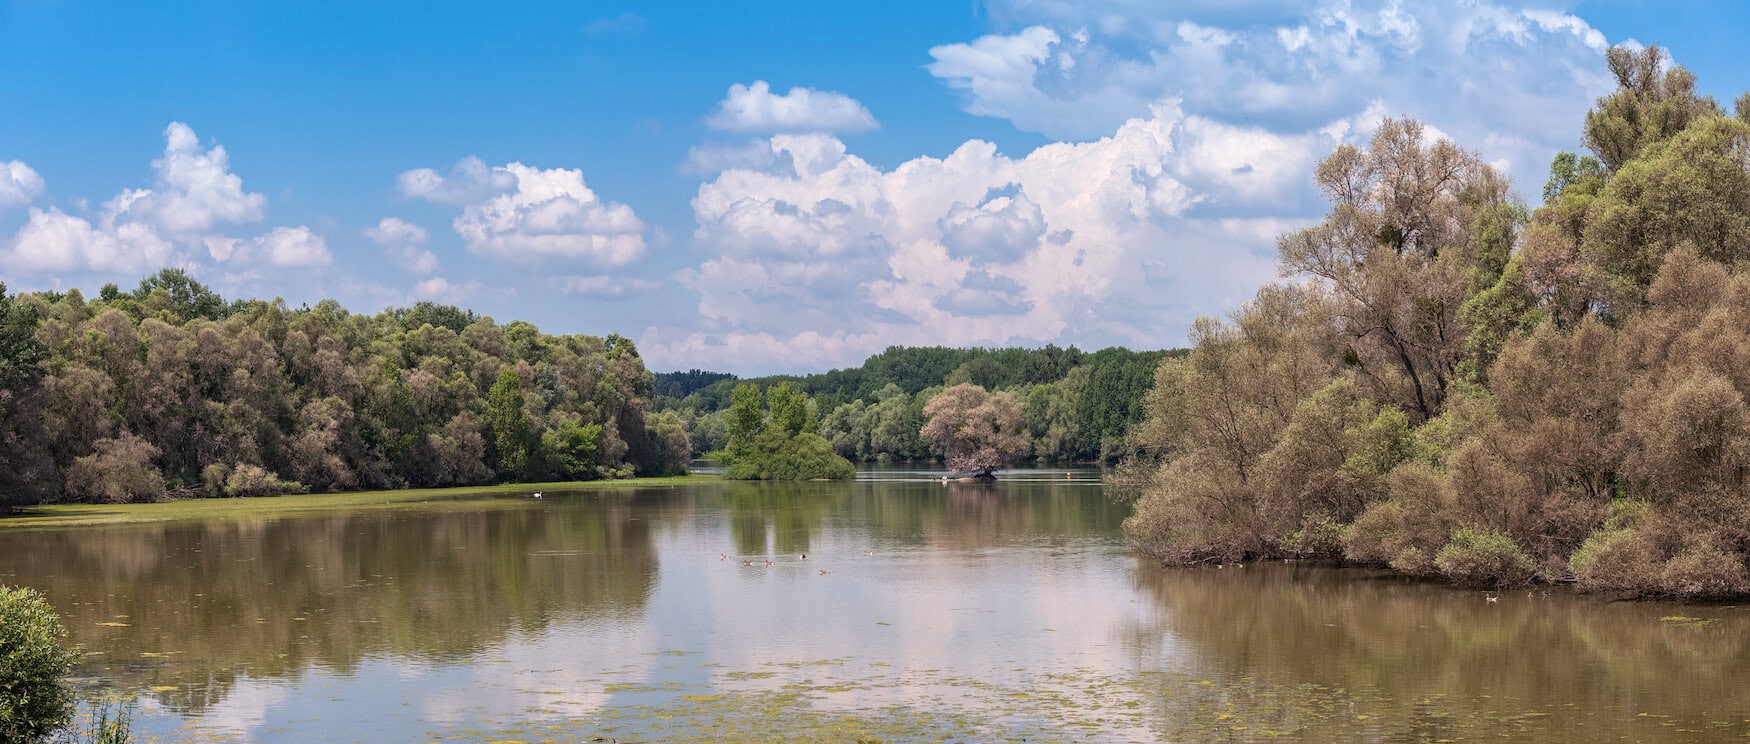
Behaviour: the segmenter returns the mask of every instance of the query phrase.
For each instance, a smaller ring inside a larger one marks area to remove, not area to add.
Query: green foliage
[[[804,394],[788,383],[773,386],[764,397],[770,404],[770,413],[766,412],[758,386],[744,382],[735,388],[727,418],[728,439],[726,448],[721,454],[725,464],[725,478],[737,480],[787,480],[848,479],[854,477],[854,468],[849,461],[835,453],[833,445],[810,429],[809,402]]]
[[[1458,583],[1474,586],[1516,586],[1529,583],[1539,576],[1537,566],[1507,535],[1492,530],[1463,527],[1453,533],[1451,541],[1435,555],[1434,564],[1443,575]]]
[[[1461,365],[1465,378],[1478,382],[1486,382],[1486,371],[1493,363],[1508,340],[1516,335],[1527,335],[1540,322],[1548,317],[1548,313],[1538,308],[1536,299],[1524,277],[1518,257],[1509,261],[1494,283],[1469,297],[1460,310],[1460,319],[1470,329],[1465,341],[1465,359]]]
[[[1555,204],[1563,198],[1583,194],[1594,195],[1601,190],[1607,179],[1607,174],[1602,161],[1592,156],[1582,156],[1572,152],[1562,151],[1555,156],[1550,167],[1550,175],[1543,189],[1543,198],[1546,205]]]
[[[766,397],[769,414],[766,425],[768,431],[786,438],[793,437],[813,428],[813,423],[808,413],[808,402],[806,396],[790,382],[784,382],[767,390]]]
[[[581,424],[576,421],[566,421],[542,433],[541,449],[551,457],[555,477],[560,480],[587,480],[596,476],[596,457],[597,445],[602,433],[602,427],[598,424]]]
[[[65,632],[57,616],[41,595],[31,589],[0,587],[0,741],[13,742],[45,741],[70,720],[73,708],[71,693],[62,681],[78,655],[61,645]]]
[[[228,307],[220,296],[180,268],[166,268],[153,275],[144,278],[133,293],[133,298],[142,303],[149,303],[155,293],[162,291],[169,310],[180,321],[197,319],[220,320],[228,315]]]
[[[1619,85],[1617,92],[1599,100],[1584,122],[1583,139],[1587,147],[1598,155],[1609,170],[1616,171],[1640,154],[1647,146],[1681,132],[1697,119],[1720,115],[1720,111],[1713,99],[1696,95],[1694,75],[1681,66],[1665,69],[1665,51],[1654,45],[1637,51],[1626,45],[1610,47],[1606,56],[1607,66]]]
[[[725,418],[727,440],[726,449],[730,458],[737,459],[749,456],[756,448],[756,440],[763,430],[765,419],[763,395],[756,385],[743,382],[735,387],[732,397],[732,401]]]
[[[527,449],[528,429],[524,409],[526,402],[519,377],[514,370],[507,368],[500,372],[487,397],[488,417],[494,436],[497,469],[503,475],[513,479],[521,476],[527,465]]]
[[[42,374],[38,365],[47,355],[47,351],[35,335],[38,320],[35,306],[18,303],[14,297],[8,296],[4,282],[0,282],[0,390],[17,390],[34,381]]]
[[[693,394],[706,387],[721,381],[733,381],[737,379],[735,375],[692,369],[685,372],[658,373],[654,375],[652,391],[655,396],[664,398],[681,399]]]
[[[1705,258],[1727,264],[1750,258],[1750,172],[1744,164],[1750,149],[1750,124],[1720,116],[1697,119],[1691,126],[1647,147],[1640,157],[1622,164],[1589,211],[1584,234],[1584,254],[1608,279],[1619,293],[1611,298],[1618,303],[1639,303],[1667,254],[1679,246],[1688,245]]]

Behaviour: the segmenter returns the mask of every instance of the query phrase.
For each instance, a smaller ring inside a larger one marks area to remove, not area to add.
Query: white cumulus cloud
[[[429,235],[425,229],[417,225],[392,217],[385,217],[375,226],[366,229],[362,232],[366,237],[383,246],[402,245],[415,245],[427,242]]]
[[[1,255],[8,265],[33,273],[85,272],[102,273],[138,272],[194,260],[202,250],[215,261],[259,262],[278,267],[325,266],[331,259],[324,240],[306,227],[279,227],[254,238],[235,238],[220,231],[221,227],[259,223],[265,215],[266,196],[244,190],[241,178],[231,171],[227,152],[221,145],[203,149],[195,132],[183,122],[171,122],[164,131],[165,147],[162,156],[152,161],[153,181],[149,188],[125,189],[96,209],[73,215],[56,206],[31,209],[27,220]],[[23,185],[10,187],[32,196],[41,191],[41,178],[23,164],[14,162],[0,169],[0,200],[8,193],[7,182]]]
[[[1006,119],[1023,129],[1059,138],[1095,138],[1165,98],[1179,98],[1189,113],[1217,121],[1258,125],[1277,132],[1303,131],[1315,124],[1353,117],[1375,103],[1394,114],[1410,114],[1450,133],[1466,146],[1479,147],[1492,138],[1501,142],[1490,156],[1504,161],[1519,182],[1538,181],[1554,150],[1574,148],[1579,119],[1594,98],[1612,89],[1602,58],[1606,37],[1578,16],[1507,0],[1448,3],[1402,2],[1398,0],[1327,0],[1270,5],[1205,3],[1141,4],[1125,0],[1073,3],[1050,0],[996,0],[991,12],[1021,29],[934,47],[929,71],[962,94],[969,113]]]
[[[15,160],[7,162],[0,162],[0,210],[29,204],[42,194],[45,188],[44,180],[28,165],[22,161]]]
[[[251,247],[261,260],[272,266],[287,268],[319,266],[330,264],[332,258],[324,239],[305,226],[292,227],[275,227],[268,233],[250,240]]]
[[[560,277],[557,282],[560,289],[566,293],[595,298],[618,298],[648,293],[658,288],[657,283],[641,279],[608,275],[580,275]]]
[[[392,217],[385,217],[375,226],[364,229],[362,233],[369,239],[383,246],[388,255],[406,270],[419,274],[428,274],[436,270],[439,261],[432,252],[418,247],[429,239],[427,231],[420,226]]]
[[[476,281],[469,281],[458,284],[441,277],[431,277],[417,282],[409,296],[415,301],[429,301],[447,304],[458,304],[476,292],[482,286]]]
[[[462,212],[451,224],[471,252],[529,262],[545,259],[573,259],[608,268],[625,266],[642,257],[646,247],[643,224],[629,205],[601,200],[585,183],[581,169],[537,169],[518,162],[489,167],[474,157],[459,162],[446,177],[429,168],[402,173],[399,182],[403,194],[442,203],[463,204]]]
[[[745,133],[814,132],[860,132],[878,128],[878,122],[863,104],[844,94],[797,86],[782,95],[773,94],[767,81],[757,80],[750,85],[734,84],[716,110],[706,121],[714,129]]]
[[[36,273],[79,271],[146,271],[171,262],[174,247],[148,225],[137,223],[111,224],[99,227],[82,218],[67,214],[54,206],[46,210],[31,208],[27,222],[15,236],[11,250],[5,256],[7,264],[20,270]]]
[[[1193,317],[1236,305],[1273,274],[1272,230],[1294,222],[1276,216],[1260,230],[1261,214],[1301,216],[1316,207],[1310,183],[1299,180],[1338,139],[1317,131],[1287,136],[1195,118],[1169,100],[1092,142],[1047,144],[1021,157],[1004,156],[992,143],[970,140],[943,158],[918,157],[886,171],[847,151],[844,144],[828,134],[778,135],[767,140],[777,167],[727,170],[701,186],[692,204],[698,226],[693,237],[712,257],[676,277],[698,294],[703,328],[656,327],[647,331],[639,346],[658,365],[708,357],[737,372],[846,365],[889,344],[1122,343],[1150,347],[1172,344]]]

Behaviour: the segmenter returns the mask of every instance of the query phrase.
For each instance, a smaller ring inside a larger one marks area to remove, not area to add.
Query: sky
[[[1512,175],[1518,193],[1535,202],[1553,154],[1577,148],[1584,111],[1613,87],[1602,60],[1608,44],[1660,44],[1722,103],[1750,87],[1738,50],[1750,5],[1732,1],[1400,2],[1389,0],[1014,0],[854,3],[83,2],[72,0],[0,0],[0,277],[12,291],[131,286],[163,266],[183,267],[228,297],[283,298],[294,306],[332,298],[358,313],[432,300],[558,332],[632,337],[651,367],[758,374],[848,367],[892,344],[1180,347],[1194,318],[1229,313],[1275,279],[1274,236],[1317,221],[1326,208],[1310,179],[1317,161],[1341,143],[1363,144],[1384,116],[1411,116]]]

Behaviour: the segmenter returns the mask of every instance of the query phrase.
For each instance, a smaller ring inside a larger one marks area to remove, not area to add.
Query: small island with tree
[[[942,451],[948,468],[955,473],[973,473],[972,479],[995,480],[994,471],[1028,452],[1030,445],[1022,420],[1022,408],[1014,397],[1005,392],[990,393],[976,384],[962,383],[948,388],[930,400],[924,410],[927,420],[920,433],[921,437]]]
[[[769,388],[762,397],[759,386],[745,383],[734,388],[726,421],[728,432],[727,447],[717,455],[726,465],[725,478],[737,480],[842,480],[854,477],[854,467],[849,461],[835,453],[832,446],[815,431],[818,417],[809,398],[791,383],[785,383]]]

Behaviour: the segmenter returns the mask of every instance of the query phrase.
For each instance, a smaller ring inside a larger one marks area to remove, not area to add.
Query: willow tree
[[[1495,283],[1506,266],[1516,237],[1518,213],[1510,199],[1508,181],[1475,155],[1446,140],[1429,141],[1421,124],[1411,119],[1387,119],[1364,149],[1344,143],[1318,165],[1315,181],[1334,205],[1323,222],[1279,238],[1279,264],[1286,275],[1311,277],[1332,289],[1339,329],[1360,380],[1381,399],[1396,401],[1421,421],[1436,416],[1466,352],[1466,335],[1459,312],[1471,294]]]
[[[950,387],[929,400],[923,412],[927,419],[919,435],[934,444],[945,456],[949,469],[956,472],[972,472],[977,478],[992,479],[994,470],[1027,453],[1031,445],[1026,433],[1020,404],[1007,392],[989,393],[977,385],[966,383]]]

